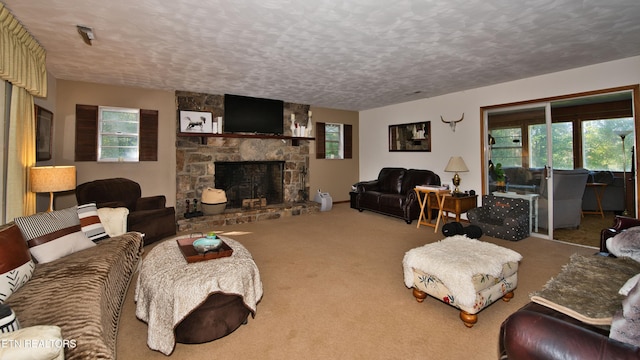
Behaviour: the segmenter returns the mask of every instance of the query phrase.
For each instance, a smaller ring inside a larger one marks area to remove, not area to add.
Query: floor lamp
[[[625,139],[627,135],[631,133],[631,130],[617,130],[613,132],[620,137],[622,141],[623,163],[623,176],[624,206],[624,210],[622,214],[627,217],[629,213],[627,207],[627,191],[626,168],[626,160],[625,143]]]
[[[30,187],[31,191],[36,193],[49,192],[50,198],[48,212],[53,212],[53,193],[75,189],[76,185],[76,166],[44,166],[42,167],[32,167],[30,170]]]

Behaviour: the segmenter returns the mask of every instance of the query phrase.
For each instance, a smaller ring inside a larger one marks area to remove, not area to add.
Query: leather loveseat
[[[419,217],[420,211],[419,203],[414,188],[418,185],[441,185],[440,177],[432,171],[428,170],[397,168],[388,167],[380,170],[377,180],[366,181],[355,184],[355,206],[360,212],[368,210],[392,216],[401,218],[409,224]]]
[[[176,234],[175,207],[166,207],[166,197],[161,195],[141,197],[141,187],[137,182],[124,178],[111,178],[91,181],[76,186],[76,198],[79,205],[90,203],[96,203],[97,208],[108,207],[114,208],[119,207],[126,207],[129,211],[127,219],[127,230],[140,232],[144,234],[144,246],[166,237]]]
[[[636,346],[610,338],[609,329],[605,327],[590,325],[553,309],[536,303],[530,302],[510,316],[502,323],[499,342],[500,352],[500,359],[509,359],[513,360],[524,359],[579,359],[583,360],[600,359],[640,359],[640,348]],[[606,244],[607,239],[631,227],[640,226],[640,220],[636,219],[617,216],[611,228],[602,230],[601,235],[602,251],[607,252]],[[607,256],[606,252],[600,255]]]

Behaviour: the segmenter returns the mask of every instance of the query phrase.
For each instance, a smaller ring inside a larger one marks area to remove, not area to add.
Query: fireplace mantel
[[[203,137],[201,138],[210,137],[233,138],[243,138],[266,139],[273,139],[292,140],[292,146],[299,146],[299,141],[304,140],[315,140],[315,137],[300,137],[280,135],[256,134],[236,134],[232,133],[222,134],[189,134],[181,133],[177,136],[194,137]]]

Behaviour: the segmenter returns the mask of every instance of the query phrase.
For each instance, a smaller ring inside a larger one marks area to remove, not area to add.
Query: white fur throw
[[[232,256],[192,263],[187,263],[176,242],[177,238],[190,236],[186,235],[166,240],[153,248],[143,260],[135,290],[136,316],[148,324],[148,332],[147,345],[151,348],[169,356],[173,351],[175,344],[174,328],[189,314],[207,299],[210,294],[218,292],[241,295],[248,310],[255,314],[257,303],[263,295],[263,289],[258,269],[249,252],[240,243],[226,237],[221,237],[233,250]]]
[[[410,289],[414,284],[413,268],[418,269],[427,274],[435,276],[443,282],[460,304],[471,307],[473,306],[476,298],[476,292],[472,280],[474,274],[484,274],[498,277],[501,273],[504,264],[508,262],[518,262],[523,258],[520,254],[512,250],[490,243],[468,238],[464,235],[456,235],[444,239],[440,241],[409,250],[405,255],[403,260],[404,278],[405,285]]]

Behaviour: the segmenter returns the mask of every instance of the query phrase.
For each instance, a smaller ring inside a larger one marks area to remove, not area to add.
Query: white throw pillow
[[[118,236],[123,234],[127,232],[127,221],[129,210],[125,207],[120,207],[118,208],[99,208],[97,211],[99,217],[105,229],[107,234],[111,237]]]
[[[73,342],[66,345],[62,338],[61,328],[57,326],[51,326],[39,325],[21,329],[0,335],[0,343],[5,345],[0,346],[0,359],[23,360],[64,360],[64,345],[74,346]]]
[[[15,222],[20,229],[30,249],[32,256],[40,263],[50,262],[72,253],[92,247],[97,245],[82,232],[76,206],[62,210],[37,214],[29,216],[16,218]]]

